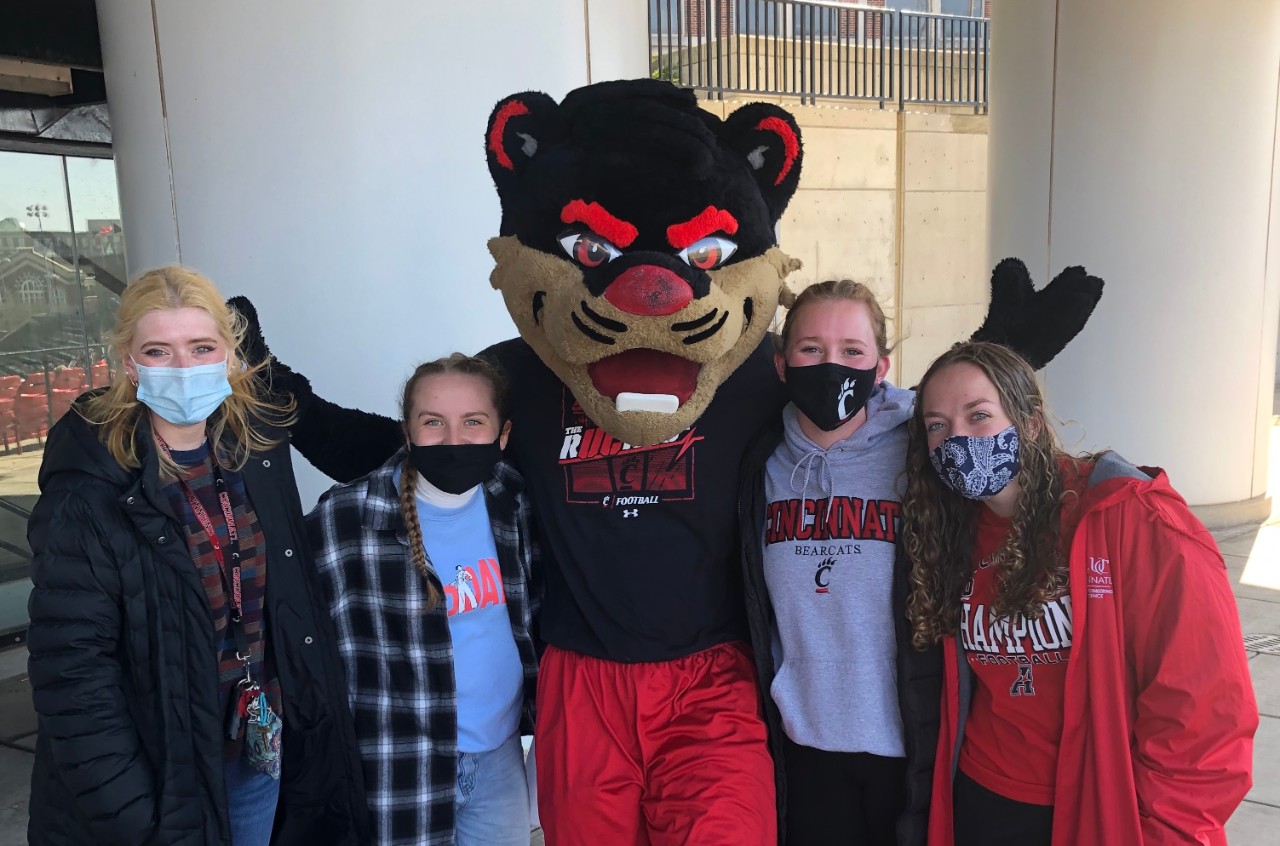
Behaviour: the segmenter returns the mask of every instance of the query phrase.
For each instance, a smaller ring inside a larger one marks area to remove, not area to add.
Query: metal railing
[[[792,97],[811,103],[819,99],[869,100],[903,109],[909,104],[972,107],[975,112],[987,112],[990,19],[895,10],[822,0],[649,0],[650,75],[704,92],[711,99],[728,93]]]

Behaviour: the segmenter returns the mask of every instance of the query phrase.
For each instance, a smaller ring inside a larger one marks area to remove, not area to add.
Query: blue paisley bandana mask
[[[976,500],[986,500],[1001,492],[1018,471],[1020,466],[1018,457],[1019,441],[1015,428],[1011,426],[993,436],[975,436],[957,435],[949,437],[930,452],[931,463],[945,485],[963,497]]]

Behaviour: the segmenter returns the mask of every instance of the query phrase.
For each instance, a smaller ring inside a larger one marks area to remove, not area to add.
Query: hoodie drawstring
[[[809,481],[814,475],[814,468],[815,462],[819,464],[816,475],[820,495],[828,500],[832,498],[834,490],[833,477],[828,463],[826,451],[818,449],[807,452],[798,462],[792,472],[790,482],[793,491],[799,493],[801,500],[805,498]],[[800,488],[796,487],[796,475],[802,467],[804,468],[804,476]],[[824,490],[822,480],[824,473],[826,477],[826,485]]]

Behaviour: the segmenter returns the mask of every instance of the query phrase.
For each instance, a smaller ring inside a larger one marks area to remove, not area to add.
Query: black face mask
[[[413,466],[425,480],[446,493],[461,494],[488,480],[501,456],[500,437],[493,442],[485,444],[433,445],[422,446],[409,444],[409,457]]]
[[[786,387],[790,399],[813,424],[823,431],[830,432],[840,427],[864,408],[874,389],[877,367],[861,370],[834,363],[827,362],[808,366],[786,366]]]

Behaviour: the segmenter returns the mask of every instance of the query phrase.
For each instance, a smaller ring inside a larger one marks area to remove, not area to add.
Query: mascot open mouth
[[[695,392],[702,364],[669,353],[647,348],[636,348],[605,358],[588,365],[587,371],[594,387],[600,394],[614,401],[618,411],[646,411],[674,414]]]

